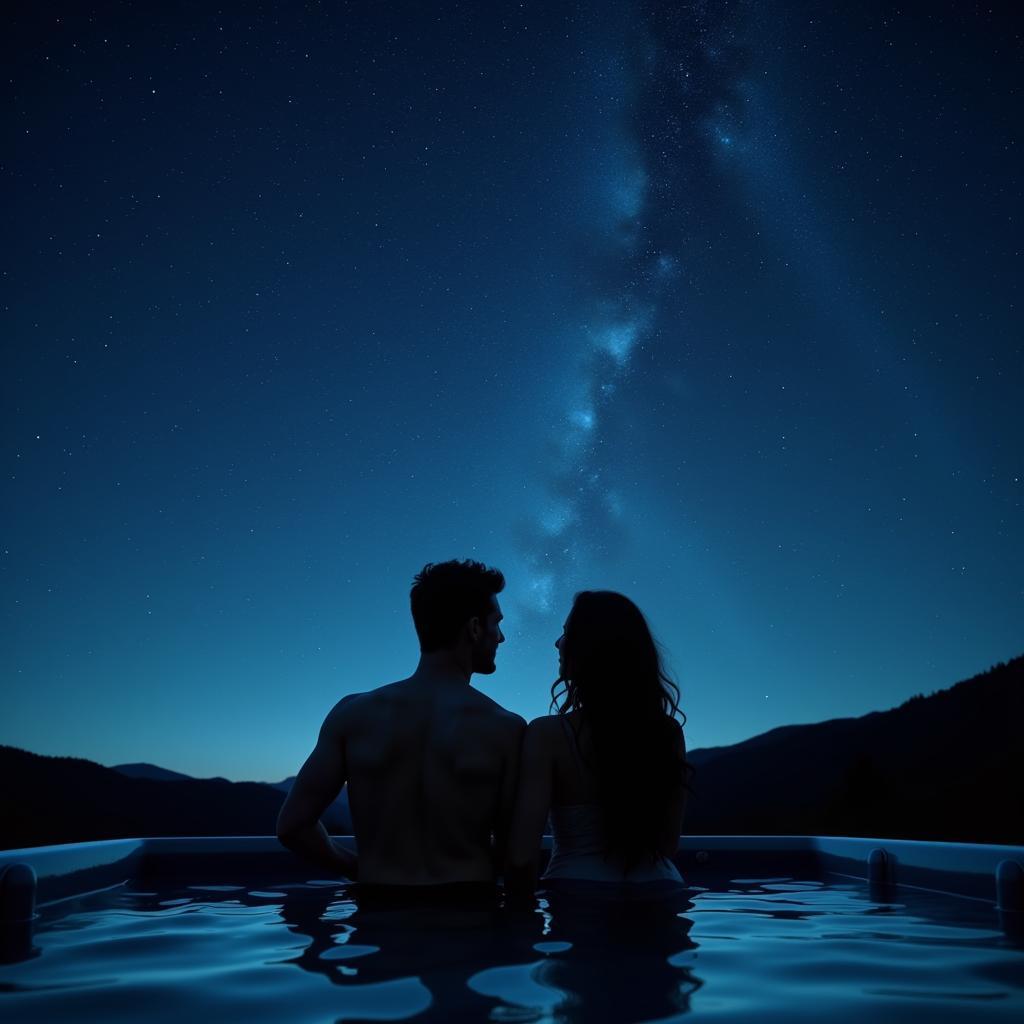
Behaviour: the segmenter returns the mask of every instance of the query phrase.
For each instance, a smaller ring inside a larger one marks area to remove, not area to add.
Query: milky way
[[[608,78],[619,87],[603,98],[610,118],[621,128],[609,138],[586,227],[589,231],[578,337],[580,350],[574,377],[565,389],[566,405],[554,419],[544,482],[549,499],[539,511],[515,525],[530,573],[525,598],[528,610],[544,614],[565,605],[573,590],[594,583],[595,574],[628,550],[630,501],[615,470],[623,455],[606,423],[620,389],[630,386],[637,350],[646,349],[647,372],[657,372],[660,303],[667,289],[679,290],[696,267],[717,189],[712,149],[724,141],[722,124],[740,121],[744,105],[736,80],[747,59],[739,38],[748,5],[699,3],[651,11],[629,27],[635,51],[623,51],[621,38],[592,43],[589,70],[595,81]]]

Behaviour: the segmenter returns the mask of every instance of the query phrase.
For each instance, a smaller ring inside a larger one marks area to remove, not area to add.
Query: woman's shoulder
[[[555,715],[543,715],[531,720],[527,728],[532,732],[538,735],[545,735],[558,727],[558,719],[563,716]]]
[[[565,725],[565,720],[570,716],[555,714],[540,716],[532,720],[527,727],[527,732],[536,742],[547,744],[553,737],[561,736]]]

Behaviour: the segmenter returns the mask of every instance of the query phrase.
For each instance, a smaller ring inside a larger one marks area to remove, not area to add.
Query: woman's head
[[[657,645],[641,611],[628,597],[614,591],[583,591],[577,594],[556,645],[559,652],[559,682],[565,686],[564,711],[588,707],[596,711],[599,706],[617,706],[623,714],[646,711],[674,715],[678,708],[679,689],[664,674]]]

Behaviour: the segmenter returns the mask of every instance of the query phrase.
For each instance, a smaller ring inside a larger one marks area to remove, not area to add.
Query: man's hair
[[[410,594],[411,610],[422,653],[427,653],[454,646],[462,629],[471,617],[477,616],[483,621],[491,611],[491,598],[505,587],[505,581],[502,573],[479,562],[467,559],[428,564],[415,576]]]

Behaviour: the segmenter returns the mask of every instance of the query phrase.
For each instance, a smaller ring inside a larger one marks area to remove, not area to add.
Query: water
[[[1024,1018],[1024,949],[1002,935],[990,904],[900,889],[892,902],[881,902],[860,883],[745,878],[638,905],[551,894],[523,913],[488,909],[376,909],[359,906],[356,891],[331,882],[281,886],[161,886],[157,889],[123,888],[43,908],[33,960],[0,967],[0,1017],[4,1022],[229,1020],[306,1022],[365,1021],[559,1021],[570,1022],[706,1020],[737,1021],[1019,1021]]]

